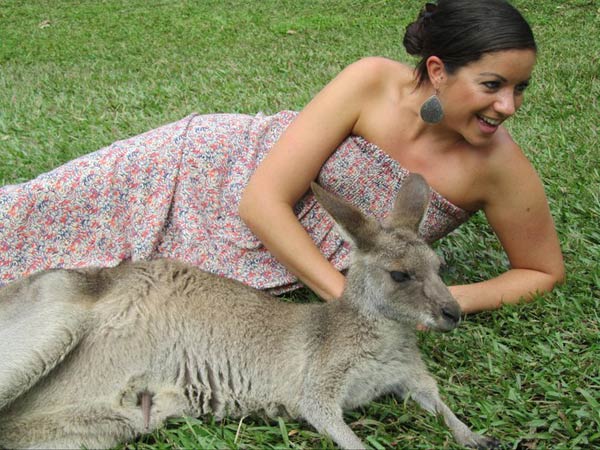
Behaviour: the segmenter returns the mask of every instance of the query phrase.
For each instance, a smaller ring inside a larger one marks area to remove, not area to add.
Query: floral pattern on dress
[[[74,160],[28,182],[0,187],[0,285],[37,271],[56,267],[113,266],[124,260],[137,260],[167,257],[186,261],[207,271],[238,280],[251,286],[281,293],[301,286],[296,277],[274,258],[242,221],[237,212],[243,190],[255,169],[298,113],[284,111],[271,116],[234,114],[194,115],[126,140]],[[320,184],[353,204],[366,213],[381,219],[390,211],[396,194],[408,172],[378,147],[359,136],[349,136],[333,153],[321,169],[318,178]],[[349,261],[349,247],[337,232],[331,219],[308,191],[295,206],[294,210],[301,223],[326,257],[340,270],[347,269]],[[429,243],[444,236],[469,218],[470,214],[451,203],[433,191],[431,201],[420,229],[421,234]]]

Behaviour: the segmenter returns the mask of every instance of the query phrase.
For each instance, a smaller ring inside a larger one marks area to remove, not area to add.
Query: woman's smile
[[[481,131],[485,134],[493,134],[497,129],[503,120],[496,119],[492,119],[488,117],[482,115],[476,114]]]
[[[444,109],[447,113],[446,126],[460,133],[466,141],[474,145],[484,145],[495,133],[503,122],[514,114],[522,104],[524,91],[528,85],[536,58],[535,52],[531,50],[510,50],[491,53],[453,73],[448,73],[447,81],[440,88],[440,96]]]

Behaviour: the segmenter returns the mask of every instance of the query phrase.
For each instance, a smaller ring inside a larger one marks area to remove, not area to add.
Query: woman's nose
[[[517,107],[515,98],[512,92],[507,91],[499,93],[499,97],[495,103],[495,107],[496,111],[500,113],[506,117],[513,115],[516,111]]]

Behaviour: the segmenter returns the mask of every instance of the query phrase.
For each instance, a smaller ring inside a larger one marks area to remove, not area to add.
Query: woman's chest
[[[402,109],[402,105],[392,105],[388,104],[375,110],[361,122],[356,131],[368,141],[373,144],[407,171],[421,174],[435,191],[460,208],[470,211],[479,210],[483,203],[483,188],[486,176],[488,161],[488,151],[476,149],[462,141],[449,144],[449,139],[441,139],[431,132],[415,129],[414,123],[416,119],[409,111]]]
[[[467,211],[475,211],[481,208],[483,203],[482,187],[485,183],[487,168],[487,159],[484,154],[479,154],[471,148],[460,145],[442,150],[433,142],[425,140],[409,142],[401,137],[384,136],[381,138],[373,137],[373,142],[392,159],[409,172],[421,174],[433,189],[453,204]]]

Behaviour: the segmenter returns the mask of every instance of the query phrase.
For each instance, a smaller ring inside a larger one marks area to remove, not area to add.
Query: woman
[[[384,216],[408,171],[420,172],[433,187],[432,201],[420,232],[429,242],[446,234],[482,208],[509,257],[511,269],[495,279],[470,285],[450,287],[466,313],[489,309],[549,290],[564,277],[562,257],[541,182],[523,154],[500,123],[516,113],[535,64],[536,48],[531,30],[520,14],[505,1],[440,0],[438,6],[428,4],[415,23],[408,26],[404,42],[409,53],[423,57],[416,70],[383,58],[366,58],[347,67],[298,114],[286,111],[272,116],[215,115],[190,117],[83,157],[25,184],[5,187],[0,193],[0,278],[3,283],[37,270],[58,266],[115,265],[121,260],[166,256],[186,260],[205,269],[262,288],[281,292],[298,286],[298,279],[326,300],[338,298],[344,287],[343,269],[348,266],[348,248],[307,189],[313,179],[376,217]]]

